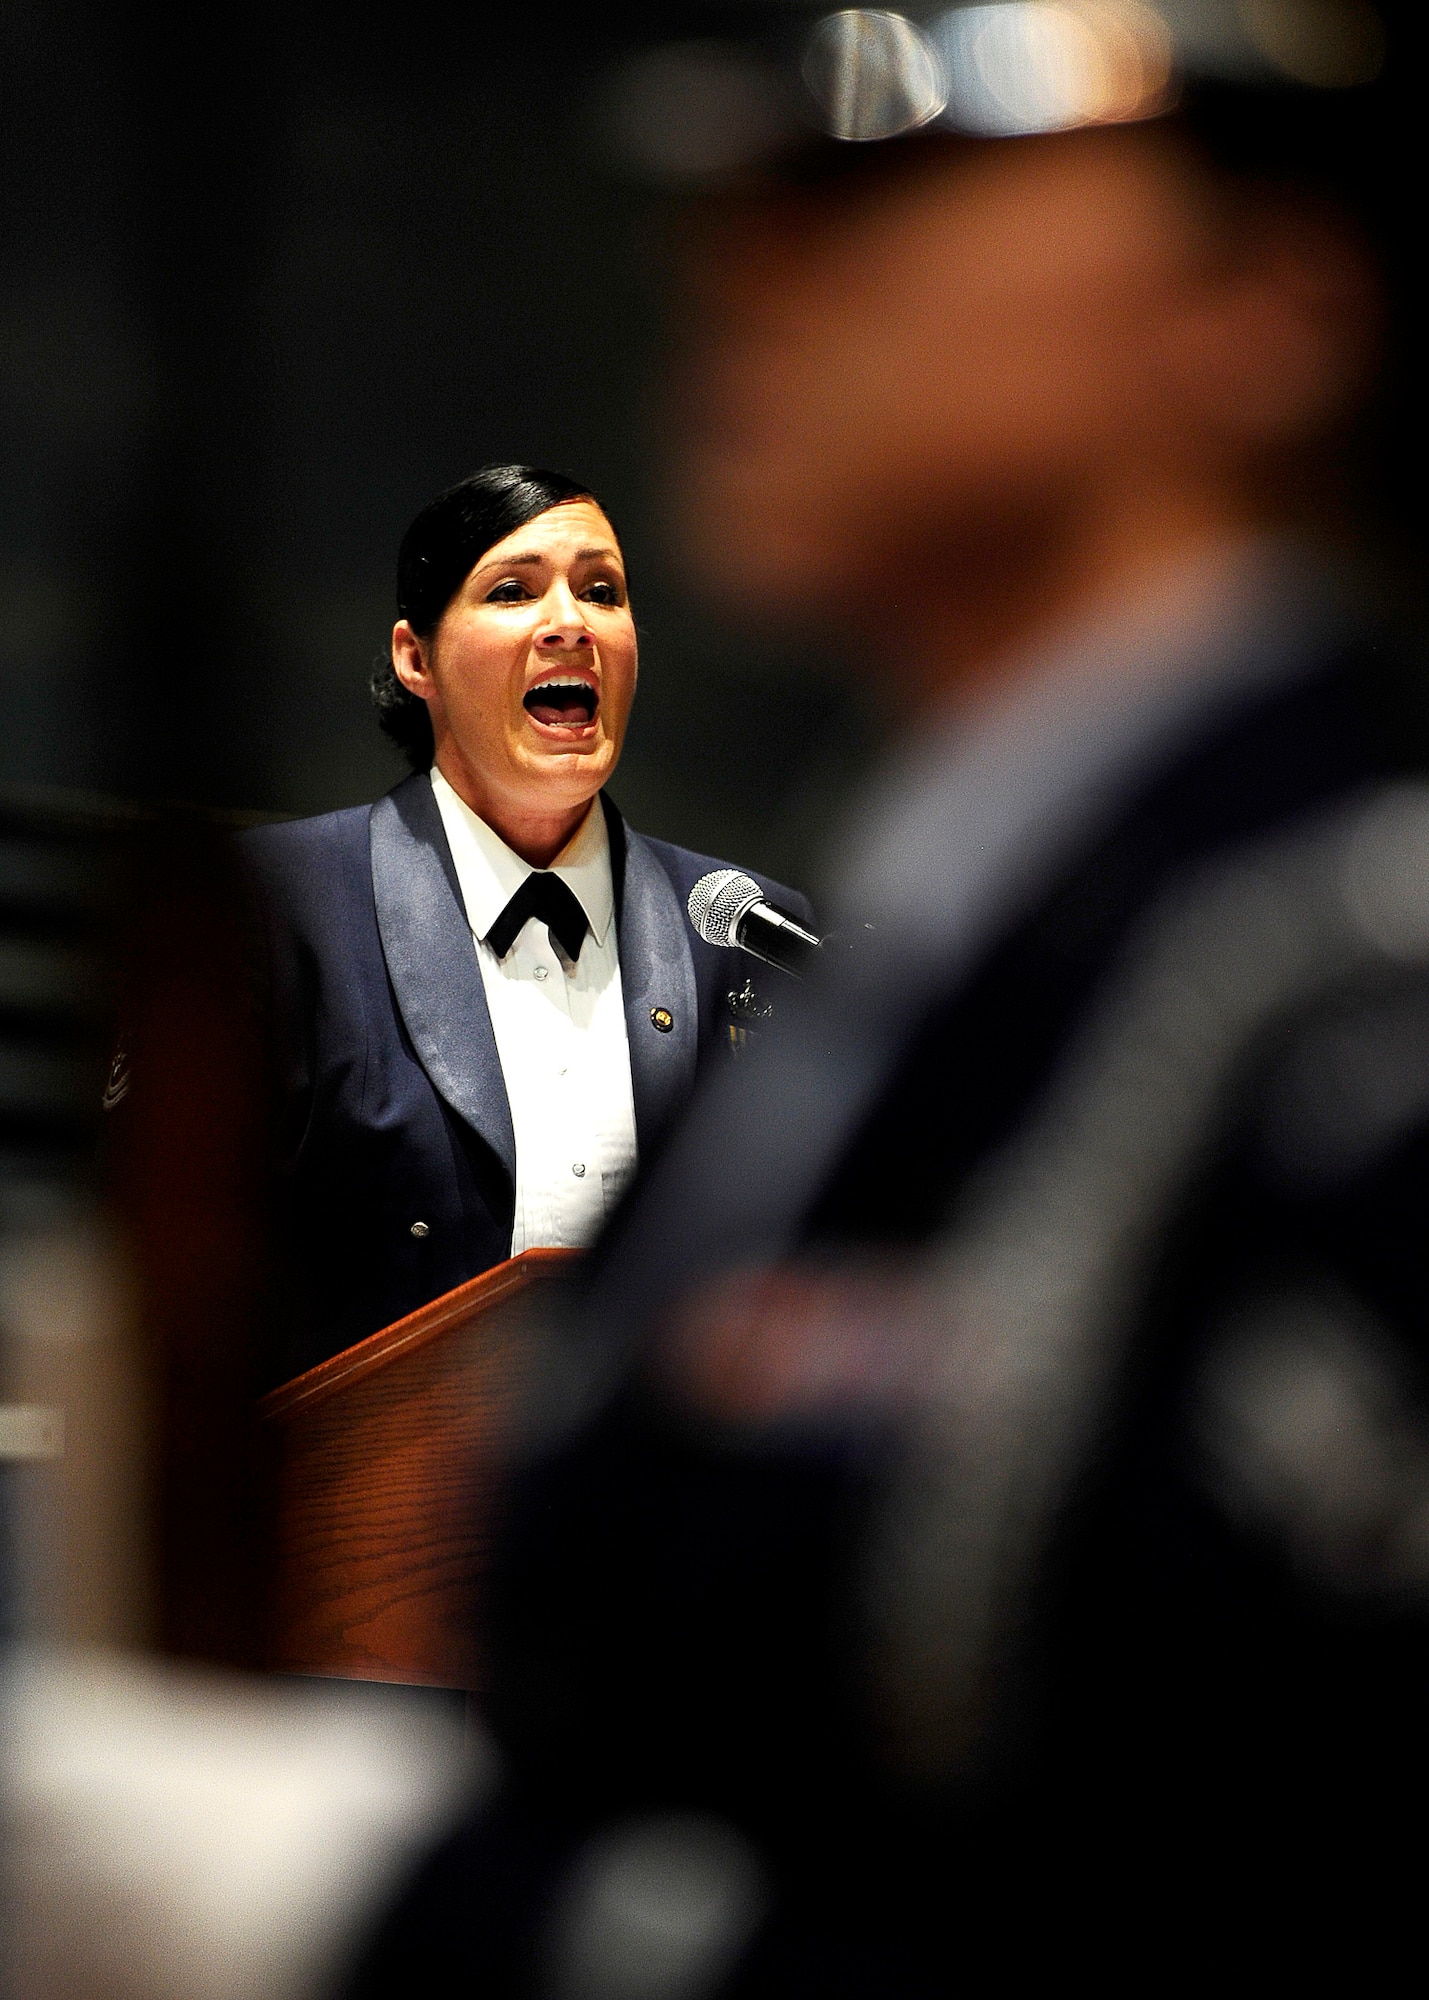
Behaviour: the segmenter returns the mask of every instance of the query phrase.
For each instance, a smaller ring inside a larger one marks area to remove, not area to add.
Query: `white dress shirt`
[[[635,1171],[638,1147],[618,951],[607,827],[598,800],[552,867],[580,902],[590,925],[574,967],[567,963],[540,920],[529,918],[503,959],[487,941],[487,932],[532,870],[458,795],[434,766],[431,779],[471,928],[513,1122],[516,1152],[515,1211],[511,1255],[535,1246],[586,1247],[598,1236]]]

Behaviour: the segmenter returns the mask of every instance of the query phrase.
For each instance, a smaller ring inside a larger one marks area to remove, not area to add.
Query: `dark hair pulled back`
[[[486,465],[428,503],[411,523],[400,545],[397,570],[397,610],[421,639],[429,638],[474,566],[492,546],[553,507],[581,499],[596,500],[588,486],[561,473],[520,465]],[[375,666],[369,685],[381,728],[400,746],[415,770],[429,769],[434,757],[434,740],[427,704],[402,685],[389,658]]]

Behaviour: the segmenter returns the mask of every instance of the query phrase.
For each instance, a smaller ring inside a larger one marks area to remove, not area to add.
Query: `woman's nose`
[[[593,644],[593,636],[586,622],[581,604],[565,590],[552,593],[545,608],[545,616],[536,637],[536,645],[549,650],[566,650],[577,646]]]

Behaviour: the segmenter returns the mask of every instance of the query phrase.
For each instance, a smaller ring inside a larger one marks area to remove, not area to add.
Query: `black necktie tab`
[[[506,956],[529,917],[545,924],[551,938],[571,964],[577,962],[589,923],[585,912],[572,890],[559,876],[548,871],[532,871],[487,931],[487,941],[499,958]]]

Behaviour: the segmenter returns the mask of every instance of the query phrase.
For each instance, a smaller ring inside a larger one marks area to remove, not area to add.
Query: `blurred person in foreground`
[[[287,1309],[271,1377],[293,1376],[526,1248],[589,1246],[691,1092],[700,1050],[719,1038],[748,967],[695,935],[684,905],[697,878],[722,864],[629,829],[604,789],[617,768],[636,691],[638,645],[620,542],[601,505],[578,480],[528,466],[487,466],[430,502],[407,530],[398,559],[398,621],[372,689],[383,725],[405,751],[414,773],[376,804],[250,832],[242,845],[260,892],[275,1070],[277,1227]]]
[[[436,1858],[372,1951],[364,1993],[446,1960],[503,1994],[901,1994],[1071,1971],[1147,1992],[1233,1964],[1370,1963],[1409,1939],[1405,1841],[1429,1786],[1423,1691],[1429,1666],[1429,1261],[1429,800],[1425,670],[1371,618],[1342,574],[1359,426],[1378,393],[1393,264],[1377,182],[1396,131],[1392,90],[1201,78],[1185,74],[1118,122],[981,139],[937,127],[811,150],[717,203],[696,239],[681,492],[685,543],[706,578],[762,614],[856,631],[906,740],[857,814],[838,871],[842,933],[756,1063],[712,1081],[598,1259],[583,1309],[557,1335],[504,1535],[489,1707],[507,1763],[505,1802]],[[862,46],[926,51],[929,38],[876,15],[824,24],[804,76],[848,63],[829,115],[856,123]],[[1061,10],[1027,6],[946,16],[949,39],[990,11],[1033,29]]]

